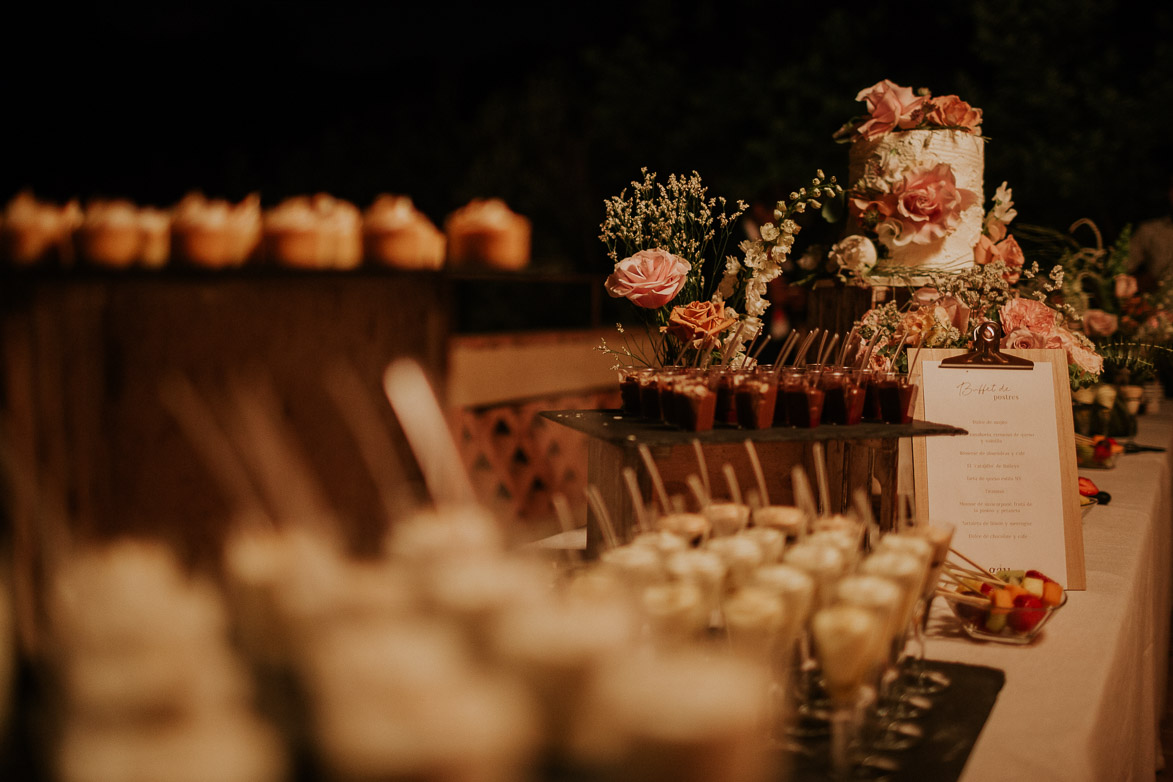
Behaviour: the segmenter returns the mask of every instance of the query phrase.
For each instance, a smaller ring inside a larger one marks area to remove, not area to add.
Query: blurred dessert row
[[[379,195],[364,212],[353,203],[322,193],[291,198],[265,209],[255,193],[236,203],[191,192],[170,210],[141,206],[127,200],[92,200],[83,207],[76,199],[64,205],[43,201],[26,191],[15,196],[0,215],[0,256],[13,266],[24,267],[53,263],[69,266],[76,263],[115,269],[135,267],[157,268],[173,263],[216,270],[263,262],[302,269],[353,269],[365,264],[405,269],[438,269],[447,265],[515,270],[525,267],[530,259],[531,222],[499,199],[475,199],[448,215],[441,230],[404,195]]]

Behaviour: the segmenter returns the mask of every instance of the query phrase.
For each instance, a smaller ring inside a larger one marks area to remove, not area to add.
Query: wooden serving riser
[[[700,474],[692,441],[701,442],[714,498],[727,498],[729,494],[722,468],[727,463],[732,465],[744,492],[757,488],[744,442],[753,440],[766,477],[766,484],[772,504],[794,504],[790,470],[801,463],[814,483],[814,443],[822,443],[826,459],[831,508],[838,511],[848,507],[855,487],[869,487],[879,524],[890,529],[896,517],[896,492],[899,463],[899,439],[909,437],[964,435],[966,430],[953,426],[916,420],[908,424],[864,423],[848,426],[823,425],[807,429],[780,427],[752,431],[723,425],[706,432],[689,432],[664,424],[624,415],[618,410],[566,410],[542,412],[542,417],[589,435],[588,481],[598,488],[615,521],[620,539],[628,539],[634,525],[633,504],[622,476],[625,467],[635,468],[645,502],[654,502],[654,490],[637,448],[641,444],[649,447],[669,494],[691,497],[686,481],[690,474]],[[594,512],[588,512],[587,555],[593,557],[599,551],[602,539]]]

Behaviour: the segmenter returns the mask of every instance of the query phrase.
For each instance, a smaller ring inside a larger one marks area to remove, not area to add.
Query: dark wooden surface
[[[260,377],[275,389],[284,430],[290,432],[355,546],[370,546],[384,523],[373,479],[363,467],[357,447],[325,392],[322,375],[341,360],[354,369],[390,432],[397,428],[381,392],[381,372],[398,356],[418,358],[442,394],[445,380],[448,327],[447,284],[441,275],[384,271],[349,273],[303,273],[265,269],[219,274],[173,269],[164,274],[147,272],[6,273],[0,280],[0,319],[3,329],[0,400],[4,454],[21,474],[35,482],[39,496],[60,499],[58,510],[77,534],[105,537],[122,533],[162,533],[195,558],[213,556],[232,509],[209,470],[159,399],[160,386],[168,377],[185,376],[212,405],[224,401],[231,381]],[[13,513],[14,537],[37,532],[46,516],[26,494]]]
[[[915,420],[911,424],[862,423],[850,426],[821,425],[813,428],[780,427],[758,430],[750,430],[729,426],[718,426],[708,432],[690,432],[665,424],[622,414],[620,410],[563,410],[542,412],[543,417],[614,444],[635,446],[643,443],[650,447],[688,445],[696,438],[704,445],[719,444],[740,444],[749,439],[755,442],[816,442],[885,439],[926,436],[966,435],[966,430],[950,425]]]

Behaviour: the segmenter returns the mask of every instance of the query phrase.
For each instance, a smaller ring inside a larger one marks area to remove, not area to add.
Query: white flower
[[[876,247],[866,236],[855,234],[846,237],[831,248],[829,256],[842,270],[849,273],[862,275],[868,273],[876,264],[878,257]]]
[[[761,228],[761,235],[762,239],[768,242],[772,242],[777,239],[779,232],[778,228],[773,223],[766,223]]]
[[[997,189],[994,196],[994,205],[990,211],[990,215],[1004,224],[1008,224],[1017,216],[1017,212],[1013,209],[1012,190],[1008,187],[1008,183],[1004,181]]]
[[[729,299],[737,289],[738,284],[742,267],[737,258],[733,256],[728,256],[726,260],[725,273],[714,297],[718,297],[723,301]]]

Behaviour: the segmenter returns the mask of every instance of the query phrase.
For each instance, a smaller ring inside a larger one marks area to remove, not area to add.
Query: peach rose
[[[940,322],[951,326],[964,332],[967,328],[970,314],[970,308],[953,296],[944,296],[935,288],[925,286],[912,293],[912,301],[921,307],[931,307],[941,312],[935,312],[934,317]]]
[[[1118,330],[1118,316],[1098,309],[1089,309],[1083,315],[1082,322],[1084,333],[1092,337],[1109,337]]]
[[[894,186],[890,196],[893,200],[894,208],[891,220],[881,224],[881,238],[891,245],[928,244],[943,238],[958,225],[962,211],[977,203],[977,196],[973,191],[958,187],[951,167],[943,163],[932,168],[907,174]]]
[[[674,299],[683,287],[691,268],[690,263],[660,248],[640,251],[616,264],[614,272],[605,282],[606,289],[612,297],[625,297],[638,306],[649,309],[656,309],[665,305]]]
[[[1074,364],[1084,371],[1094,375],[1099,375],[1102,370],[1103,359],[1095,350],[1081,342],[1079,336],[1062,327],[1057,326],[1053,333],[1049,335],[1046,341],[1046,347],[1063,349],[1067,355],[1069,364]]]
[[[930,126],[957,128],[962,128],[973,134],[979,133],[982,116],[981,110],[975,108],[955,95],[948,95],[934,98],[923,106],[923,118]]]
[[[1019,328],[1004,336],[1000,347],[1008,349],[1041,349],[1046,347],[1045,339],[1026,328]]]
[[[856,97],[857,101],[864,100],[871,116],[856,128],[857,132],[865,138],[870,140],[884,134],[897,127],[904,129],[915,127],[913,116],[926,100],[923,96],[915,96],[911,88],[899,86],[889,80],[885,80],[861,91]]]
[[[710,301],[697,301],[686,305],[674,307],[669,316],[669,323],[661,329],[682,342],[705,341],[711,340],[737,322],[737,317],[720,302]]]
[[[1117,299],[1123,299],[1130,298],[1138,293],[1138,286],[1137,279],[1133,276],[1125,274],[1119,274],[1114,277],[1114,291]]]
[[[999,311],[1003,332],[1009,334],[1019,329],[1024,328],[1045,339],[1057,331],[1056,319],[1057,313],[1041,301],[1021,297],[1012,299],[1004,304]]]
[[[1001,241],[997,241],[983,234],[975,247],[975,262],[980,265],[985,265],[992,262],[1001,261],[1006,265],[1007,270],[1004,276],[1007,282],[1013,284],[1017,282],[1025,260],[1023,252],[1013,235],[1007,234]]]

